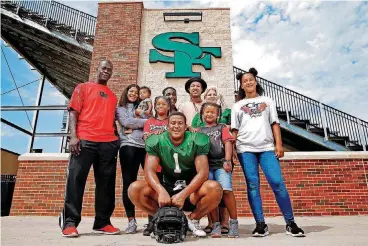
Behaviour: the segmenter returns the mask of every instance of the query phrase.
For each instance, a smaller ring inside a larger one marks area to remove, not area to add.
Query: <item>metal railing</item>
[[[289,89],[257,76],[257,80],[262,86],[266,95],[272,98],[275,102],[279,112],[284,112],[289,115],[290,119],[293,120],[293,119],[305,122],[309,128],[317,128],[325,130],[326,138],[335,137],[345,139],[347,147],[356,146],[360,146],[365,150],[368,143],[368,122],[365,121],[336,109]],[[239,72],[245,72],[245,71],[234,66],[233,70],[234,74],[234,87],[237,92],[239,86],[239,82],[236,78],[236,74]]]
[[[368,123],[362,120],[341,111],[327,105],[322,104],[322,106],[326,116],[326,122],[327,126],[330,130],[330,135],[336,137],[341,137],[345,136],[349,137],[349,144],[357,145],[356,144],[363,146],[365,143],[367,146],[368,127]]]
[[[69,135],[68,130],[69,132],[69,125],[67,124],[62,132],[51,133],[41,132],[36,132],[38,119],[38,112],[45,110],[47,111],[62,110],[64,111],[68,109],[66,105],[49,105],[43,106],[37,105],[39,106],[1,106],[1,112],[6,111],[36,111],[34,122],[32,127],[32,131],[29,131],[11,122],[1,118],[1,122],[21,132],[22,132],[31,137],[28,149],[31,154],[35,149],[33,148],[35,137],[62,137],[61,141],[60,152],[65,151],[68,144],[67,139]],[[40,93],[42,94],[43,89]]]
[[[60,3],[55,1],[50,0],[38,1],[27,1],[11,0],[9,1],[4,1],[1,3],[3,8],[6,4],[14,5],[16,7],[15,11],[18,15],[22,10],[32,14],[37,14],[41,18],[44,25],[47,26],[51,23],[61,26],[68,27],[73,31],[70,34],[76,38],[79,33],[87,37],[94,37],[97,19],[96,17],[83,12]]]

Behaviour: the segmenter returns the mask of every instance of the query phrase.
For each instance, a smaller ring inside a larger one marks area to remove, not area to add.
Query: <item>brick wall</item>
[[[96,77],[96,71],[100,61],[104,59],[108,59],[111,60],[114,66],[113,74],[108,84],[110,88],[114,91],[118,98],[119,98],[126,85],[134,83],[135,85],[137,82],[139,57],[139,50],[143,4],[142,2],[127,2],[113,3],[99,3],[97,22],[94,44],[89,79],[93,81]]]
[[[368,197],[367,176],[368,158],[360,159],[304,160],[285,160],[281,162],[285,182],[290,194],[296,216],[343,215],[351,215],[368,214]],[[63,206],[63,196],[65,183],[67,160],[51,161],[28,161],[22,160],[20,163],[11,211],[11,215],[45,215],[57,216]],[[233,184],[237,202],[239,217],[246,217],[251,215],[246,195],[245,183],[241,169],[238,165],[235,169]],[[261,192],[266,216],[281,216],[272,192],[261,173]],[[93,172],[91,171],[87,182],[84,199],[83,216],[94,216],[94,189]],[[116,205],[114,216],[125,216],[121,198],[121,171],[119,166],[117,172]],[[137,217],[146,215],[141,212],[137,212]]]

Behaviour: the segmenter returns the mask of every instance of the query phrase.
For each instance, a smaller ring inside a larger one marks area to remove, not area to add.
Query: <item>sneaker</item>
[[[235,238],[239,237],[238,220],[234,219],[230,219],[229,224],[229,230],[228,237],[231,238]]]
[[[97,229],[93,230],[97,233],[99,233],[109,235],[113,235],[120,234],[120,230],[109,224],[104,227],[99,229]]]
[[[153,232],[154,228],[154,224],[151,222],[145,225],[145,229],[143,231],[143,235],[146,236],[151,236],[149,235]]]
[[[221,236],[221,226],[220,222],[216,222],[213,224],[213,228],[211,232],[211,237],[214,238],[221,238],[222,234]]]
[[[290,235],[294,237],[305,237],[305,235],[304,231],[300,228],[299,228],[295,222],[291,222],[291,223],[286,225],[286,234],[289,235]]]
[[[129,221],[127,228],[125,229],[125,233],[128,234],[135,234],[137,231],[137,224],[135,219],[131,219],[133,220]]]
[[[78,237],[79,235],[79,234],[75,226],[68,226],[70,227],[65,227],[67,228],[63,229],[61,233],[63,237]]]
[[[252,233],[253,237],[264,237],[268,235],[269,235],[267,223],[266,225],[265,222],[260,222],[256,224],[256,227]]]
[[[188,217],[188,227],[191,232],[192,230],[193,235],[197,237],[204,237],[206,236],[206,232],[204,232],[199,223],[199,220],[190,220]]]

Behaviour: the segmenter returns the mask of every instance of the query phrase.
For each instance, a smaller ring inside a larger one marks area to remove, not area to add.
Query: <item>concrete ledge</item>
[[[283,160],[311,160],[330,159],[368,159],[368,152],[360,151],[319,151],[317,152],[286,152],[284,157],[280,159]]]
[[[51,161],[64,160],[68,160],[69,158],[69,153],[26,153],[21,155],[20,155],[18,159],[20,161]]]
[[[323,160],[334,159],[368,159],[368,152],[360,151],[343,151],[339,152],[335,151],[323,151],[319,152],[286,152],[284,157],[280,160],[318,160],[325,159]],[[27,153],[19,156],[18,161],[47,161],[68,160],[69,158],[69,153]]]
[[[229,10],[230,12],[230,8],[226,7],[222,7],[212,8],[205,7],[201,8],[156,8],[145,9],[145,11],[169,11],[184,11],[182,12],[194,10],[196,11],[207,10]]]
[[[115,0],[117,1],[111,0],[107,0],[105,1],[100,1],[98,2],[99,6],[101,4],[123,4],[138,3],[142,3],[143,5],[143,0]]]

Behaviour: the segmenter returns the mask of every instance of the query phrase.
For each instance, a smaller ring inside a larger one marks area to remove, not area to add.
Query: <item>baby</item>
[[[135,111],[135,117],[138,118],[147,119],[152,117],[152,112],[153,108],[152,101],[150,98],[151,94],[151,92],[150,88],[146,86],[142,86],[139,91],[139,96],[141,100],[141,101],[136,110]],[[126,134],[130,134],[134,130],[130,129],[126,129],[124,132]]]
[[[147,86],[142,86],[139,91],[139,96],[141,100],[141,101],[138,107],[135,112],[136,116],[136,117],[146,119],[147,119],[153,116],[152,115],[153,106],[151,98],[150,100],[151,92],[150,88],[146,87]]]

